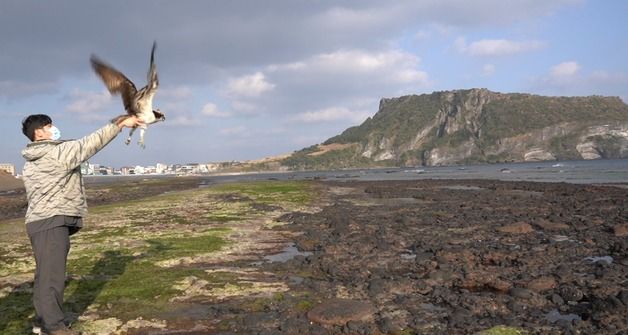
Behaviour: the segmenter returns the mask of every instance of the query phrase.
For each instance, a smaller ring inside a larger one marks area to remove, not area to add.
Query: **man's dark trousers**
[[[62,307],[63,301],[63,295],[65,287],[67,257],[70,247],[70,241],[69,239],[70,231],[68,226],[54,226],[50,228],[29,234],[30,239],[36,262],[36,266],[33,293],[33,301],[37,316],[42,319],[44,327],[49,330],[52,330],[65,327],[63,322],[64,316]]]

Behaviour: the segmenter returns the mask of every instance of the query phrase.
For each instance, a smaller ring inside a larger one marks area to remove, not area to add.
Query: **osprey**
[[[137,116],[144,124],[140,126],[140,138],[138,144],[145,149],[144,139],[145,131],[148,125],[156,122],[165,120],[165,115],[159,109],[153,110],[152,101],[159,84],[156,68],[154,61],[154,55],[156,47],[156,42],[154,42],[152,48],[150,60],[150,65],[148,73],[148,84],[138,91],[133,82],[129,80],[126,76],[111,66],[103,62],[94,55],[90,58],[93,69],[100,77],[112,95],[120,94],[127,114],[131,116]],[[136,128],[132,128],[125,142],[128,145]]]

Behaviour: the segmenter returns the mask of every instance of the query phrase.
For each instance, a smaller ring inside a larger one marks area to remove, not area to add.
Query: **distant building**
[[[0,170],[3,170],[11,174],[11,175],[15,175],[15,166],[14,164],[6,163],[0,163]]]
[[[156,173],[159,174],[163,174],[168,172],[168,165],[160,163],[157,163],[155,169],[156,167]]]
[[[101,175],[113,175],[113,169],[111,167],[101,166],[100,166],[98,170],[98,174]]]
[[[135,168],[126,166],[121,168],[120,167],[120,171],[122,175],[129,175],[134,174],[134,169]]]
[[[220,163],[208,163],[206,165],[208,172],[215,172],[219,170],[220,168]]]
[[[81,173],[84,175],[110,175],[114,174],[114,169],[110,167],[98,164],[91,164],[88,162],[83,162],[80,167],[81,169]]]
[[[90,164],[91,170],[93,171],[92,174],[95,175],[100,175],[101,173],[101,168],[100,164]]]
[[[84,175],[92,175],[95,173],[95,169],[94,165],[93,165],[88,162],[83,162],[80,167],[81,169],[81,173]]]
[[[180,166],[180,167],[177,171],[177,173],[184,174],[189,174],[194,172],[195,166],[194,166],[190,164],[185,164],[187,165]]]

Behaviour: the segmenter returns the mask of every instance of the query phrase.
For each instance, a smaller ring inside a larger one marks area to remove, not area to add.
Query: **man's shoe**
[[[43,320],[39,317],[36,316],[33,320],[32,325],[32,333],[35,334],[43,334],[43,329],[42,331],[43,325]]]

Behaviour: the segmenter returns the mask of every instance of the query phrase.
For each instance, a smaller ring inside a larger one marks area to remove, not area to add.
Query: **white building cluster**
[[[197,163],[179,164],[171,164],[171,165],[159,163],[154,165],[146,166],[137,165],[135,166],[125,166],[118,169],[102,165],[86,162],[81,165],[81,171],[83,175],[159,175],[163,174],[186,175],[191,175],[206,174],[219,171],[220,167],[225,163],[215,163],[201,164]]]
[[[3,170],[10,174],[15,176],[16,174],[15,165],[10,163],[0,163],[0,170]]]
[[[242,163],[234,161],[230,162],[210,163],[202,164],[198,163],[178,164],[170,164],[156,163],[155,165],[145,166],[138,165],[134,166],[126,166],[119,168],[114,168],[109,166],[87,162],[80,165],[82,175],[106,176],[109,175],[194,175],[207,174],[225,171],[234,168],[240,167]],[[10,163],[0,163],[0,169],[14,176],[20,177],[17,173],[15,165]]]

